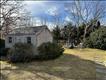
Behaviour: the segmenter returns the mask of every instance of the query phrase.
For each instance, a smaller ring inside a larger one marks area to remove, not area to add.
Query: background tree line
[[[74,1],[70,3],[66,3],[65,5],[66,11],[69,15],[69,17],[71,21],[65,25],[64,26],[62,29],[60,25],[59,27],[59,25],[54,28],[53,32],[54,40],[57,42],[59,42],[59,40],[64,40],[64,41],[69,43],[69,45],[74,46],[78,46],[81,42],[83,46],[88,47],[84,44],[89,43],[91,43],[90,39],[92,39],[90,38],[95,36],[91,36],[92,33],[95,32],[95,34],[100,33],[98,34],[102,34],[100,36],[104,35],[106,33],[105,29],[106,27],[102,26],[100,21],[106,14],[106,8],[105,3],[104,5],[102,1],[92,1],[94,2],[86,1],[81,1],[77,0],[79,1]],[[99,47],[98,48],[102,49],[100,46],[101,46],[101,45],[106,43],[106,38],[105,36],[103,37],[101,38],[103,39],[99,39],[100,45],[99,43],[98,45]],[[97,45],[96,40],[95,41],[95,43],[92,43],[93,47],[91,48],[96,48],[98,47],[95,47],[96,43]],[[103,27],[104,29],[104,30],[102,29],[103,31],[96,31]],[[100,35],[97,36],[97,34],[96,37],[94,38],[98,40],[98,38],[96,38],[97,37]],[[101,43],[101,40],[105,40],[103,41]],[[90,45],[89,47],[91,47]],[[90,42],[87,42],[88,41]]]
[[[76,45],[83,41],[84,30],[85,28],[85,24],[83,23],[78,27],[77,27],[70,22],[71,23],[67,23],[67,25],[66,25],[62,28],[61,28],[57,25],[53,30],[53,36],[55,41],[58,42],[60,41],[58,40],[64,40],[66,43],[68,41],[69,42],[75,45]],[[97,21],[97,23],[95,24],[90,23],[90,25],[88,29],[87,30],[86,38],[90,36],[90,33],[94,32],[96,30],[101,27],[100,22],[101,21]]]

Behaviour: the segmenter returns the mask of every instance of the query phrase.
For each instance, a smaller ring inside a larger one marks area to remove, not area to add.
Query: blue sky
[[[46,21],[49,26],[53,25],[55,21],[54,16],[57,15],[59,17],[61,17],[60,22],[60,24],[62,24],[68,21],[71,21],[69,17],[69,13],[68,15],[65,9],[67,9],[63,6],[67,3],[71,3],[73,1],[67,1],[69,0],[65,1],[24,1],[25,5],[26,3],[26,8],[30,13],[31,11],[31,17],[32,15],[34,19],[35,17],[36,23],[37,24],[39,25],[40,24],[40,20],[42,20],[46,18]],[[101,23],[106,25],[106,15],[102,20],[101,18]],[[102,0],[103,4],[105,4],[106,6],[106,1],[103,2]]]

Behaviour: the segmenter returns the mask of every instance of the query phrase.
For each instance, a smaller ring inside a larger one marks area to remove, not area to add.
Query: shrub
[[[89,48],[93,48],[93,44],[89,37],[87,38],[86,39],[84,43],[83,47]]]
[[[5,48],[5,40],[1,39],[0,39],[0,49],[3,48]]]
[[[34,56],[33,46],[31,44],[21,43],[17,43],[13,46],[14,47],[10,49],[8,57],[9,61],[14,62],[28,62],[32,60]]]
[[[0,56],[6,56],[6,53],[4,53],[5,49],[5,40],[1,39],[0,40]]]
[[[37,58],[35,59],[42,60],[47,60],[54,59],[58,57],[63,54],[64,48],[63,50],[62,46],[58,45],[59,44],[53,43],[48,42],[46,43],[41,44],[38,48],[38,51],[39,55],[35,57]]]
[[[87,39],[86,39],[85,43],[85,47],[95,48],[100,49],[106,50],[106,27],[102,27],[104,28],[101,28],[97,30],[96,31],[91,33],[89,38]]]
[[[3,56],[5,56],[6,57],[8,53],[9,49],[10,48],[1,48],[0,51],[0,57]]]

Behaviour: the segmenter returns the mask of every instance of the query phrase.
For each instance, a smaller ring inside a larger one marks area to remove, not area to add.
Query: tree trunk
[[[86,38],[87,30],[88,26],[87,24],[84,30],[83,42],[84,43]]]

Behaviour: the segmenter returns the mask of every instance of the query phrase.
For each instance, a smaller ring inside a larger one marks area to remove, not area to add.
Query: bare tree
[[[41,25],[46,25],[47,23],[48,17],[43,15],[40,17],[41,23]]]
[[[94,23],[94,24],[104,16],[106,12],[106,10],[105,3],[104,5],[102,1],[81,1],[77,0],[79,1],[75,1],[70,4],[72,5],[68,4],[69,5],[66,4],[65,6],[71,17],[71,18],[75,23],[75,25],[76,23],[78,27],[81,23],[84,23],[86,25],[85,28],[84,32],[83,41],[84,42],[86,37],[87,31],[87,30],[90,26],[89,27],[90,24],[89,23],[92,19],[92,23]]]
[[[16,25],[17,27],[22,27],[23,26],[23,27],[28,27],[31,26],[31,13],[26,11],[26,10],[19,15],[18,18],[16,22],[18,24],[18,26]],[[17,22],[17,21],[19,21]]]
[[[23,6],[22,2],[18,1],[2,0],[0,2],[0,11],[1,9],[0,14],[0,31],[4,31],[6,35],[7,33],[8,35],[9,31],[11,31],[13,27],[17,27],[15,26],[14,25],[18,24],[17,23],[16,24],[17,20],[21,19],[19,18],[23,16],[20,16],[23,8]]]
[[[60,23],[61,17],[60,13],[55,13],[55,15],[53,15],[54,23],[56,26],[60,26]]]

